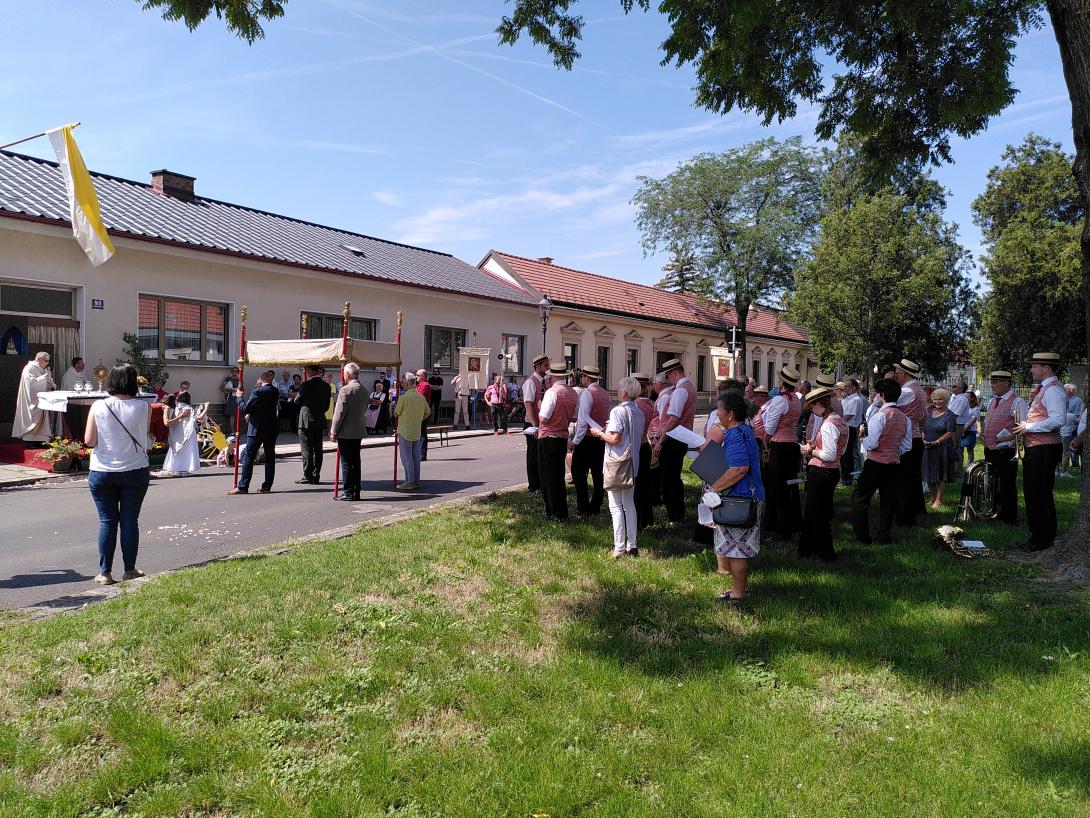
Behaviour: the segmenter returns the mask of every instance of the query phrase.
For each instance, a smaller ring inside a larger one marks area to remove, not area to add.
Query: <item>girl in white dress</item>
[[[185,476],[196,473],[200,468],[200,455],[197,433],[201,423],[207,415],[208,405],[203,403],[196,411],[190,404],[191,398],[189,392],[181,392],[175,400],[171,395],[164,411],[164,421],[168,428],[168,448],[164,463],[164,472],[178,476]]]

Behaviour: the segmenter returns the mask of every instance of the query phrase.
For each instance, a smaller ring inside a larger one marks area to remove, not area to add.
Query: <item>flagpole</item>
[[[238,386],[239,391],[244,389],[244,369],[246,357],[246,325],[248,314],[248,307],[244,304],[241,309],[239,357],[237,361],[239,371]],[[234,483],[233,488],[237,489],[238,485],[240,461],[240,447],[242,414],[241,409],[242,399],[236,397],[235,445],[234,460]],[[256,459],[256,450],[253,455]]]
[[[350,322],[350,302],[345,301],[342,315],[342,349],[340,357],[340,378],[342,389],[346,382],[344,374],[344,366],[347,361],[347,344]],[[340,449],[338,441],[335,457],[335,473],[333,499],[336,500],[341,490],[340,483]],[[358,439],[355,444],[360,445]],[[356,487],[358,493],[359,486]],[[345,487],[345,491],[349,490]]]
[[[4,150],[13,146],[45,136],[52,130],[58,130],[56,129],[51,129],[13,141],[0,146],[0,150]],[[79,126],[81,122],[74,122],[60,127],[70,127],[74,128]]]
[[[395,383],[391,388],[391,392],[395,391],[401,376],[400,372],[402,364],[400,350],[401,352],[401,335],[403,319],[403,314],[401,310],[396,313],[396,332],[395,341],[397,345],[398,353],[398,371],[395,375]],[[394,433],[393,450],[393,472],[392,485],[396,490],[397,484],[398,442],[398,418],[394,416],[391,408],[390,413]]]

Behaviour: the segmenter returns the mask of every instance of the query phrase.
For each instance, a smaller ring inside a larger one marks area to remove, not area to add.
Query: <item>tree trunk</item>
[[[1073,138],[1076,150],[1073,172],[1085,206],[1090,202],[1090,0],[1048,0],[1047,7],[1058,44],[1066,83],[1071,101]],[[1059,539],[1057,548],[1063,557],[1064,573],[1073,579],[1085,582],[1090,577],[1090,470],[1084,460],[1081,495],[1077,514],[1069,531]],[[1083,287],[1086,306],[1086,347],[1090,361],[1090,220],[1084,222],[1081,238]]]

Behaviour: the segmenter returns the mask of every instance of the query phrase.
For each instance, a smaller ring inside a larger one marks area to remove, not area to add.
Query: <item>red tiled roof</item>
[[[727,305],[711,304],[692,296],[625,281],[497,251],[492,251],[495,256],[553,302],[613,312],[651,320],[689,325],[721,331],[735,324],[735,310]],[[746,329],[749,334],[805,343],[808,339],[805,330],[785,320],[775,310],[750,308]]]

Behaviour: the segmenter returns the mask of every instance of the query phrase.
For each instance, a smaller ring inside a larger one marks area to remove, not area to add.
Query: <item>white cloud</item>
[[[371,195],[373,199],[383,204],[390,206],[400,206],[402,203],[402,197],[391,191],[383,191],[373,191]]]

